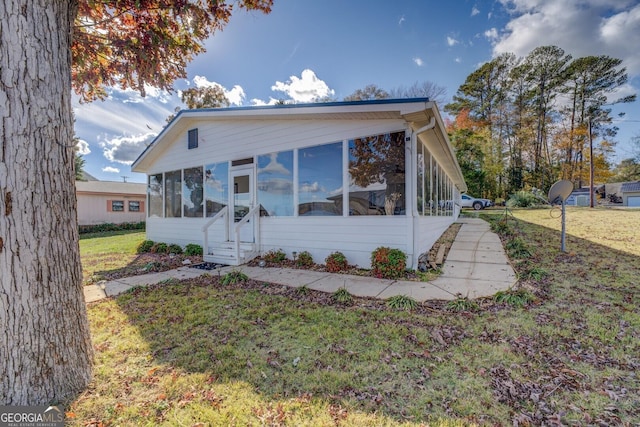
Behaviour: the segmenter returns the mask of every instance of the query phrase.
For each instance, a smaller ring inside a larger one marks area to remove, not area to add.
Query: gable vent
[[[188,131],[188,149],[193,149],[198,147],[198,129],[196,128]]]

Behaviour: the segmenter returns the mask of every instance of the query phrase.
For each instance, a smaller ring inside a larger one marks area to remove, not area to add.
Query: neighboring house
[[[350,264],[369,267],[371,252],[379,246],[398,248],[408,254],[408,267],[416,268],[418,259],[458,217],[459,206],[444,201],[457,200],[467,188],[436,104],[422,99],[408,99],[191,110],[181,110],[131,166],[133,171],[147,173],[149,186],[146,231],[147,239],[183,245],[194,242],[204,246],[206,261],[238,265],[270,250],[283,249],[290,258],[294,252],[308,251],[319,264],[333,251],[342,251]]]
[[[591,201],[590,196],[590,187],[581,187],[583,188],[574,189],[570,195],[567,198],[565,202],[566,205],[575,206],[581,206],[583,207],[590,206]],[[594,191],[594,205],[596,202],[596,191]]]
[[[640,207],[640,181],[633,182],[623,183],[621,187],[621,191],[623,200],[623,205],[631,207]]]
[[[100,181],[76,181],[76,191],[78,211],[78,225],[95,225],[105,223],[117,224],[144,221],[146,216],[146,184],[135,183]]]

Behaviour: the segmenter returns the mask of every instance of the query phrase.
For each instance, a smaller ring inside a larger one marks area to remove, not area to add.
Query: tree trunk
[[[0,405],[45,405],[71,398],[90,382],[93,355],[83,295],[79,252],[74,174],[73,119],[71,104],[71,35],[78,2],[66,0],[2,0],[0,6],[0,332]]]

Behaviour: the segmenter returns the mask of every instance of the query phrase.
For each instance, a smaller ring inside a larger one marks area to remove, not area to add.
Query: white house
[[[182,110],[132,165],[132,170],[148,174],[148,210],[146,227],[147,239],[178,244],[199,243],[205,248],[205,260],[233,265],[241,264],[260,254],[273,249],[282,249],[290,256],[295,252],[308,251],[319,264],[333,251],[343,251],[349,263],[369,268],[371,252],[379,246],[398,248],[407,254],[409,267],[416,268],[419,256],[427,251],[459,214],[458,200],[466,185],[436,105],[425,98],[416,99],[386,100],[191,110]]]
[[[136,183],[116,182],[92,180],[93,181],[76,181],[76,191],[79,225],[94,225],[108,223],[116,224],[138,222],[145,221],[146,213],[145,207],[146,201],[146,184]]]

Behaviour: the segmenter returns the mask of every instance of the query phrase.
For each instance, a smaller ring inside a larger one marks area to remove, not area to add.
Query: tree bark
[[[77,9],[77,1],[61,0],[3,0],[0,4],[0,390],[0,405],[44,405],[59,402],[72,397],[90,382],[93,355],[83,294],[78,239],[74,172],[73,117],[71,106],[71,47],[72,27]]]

